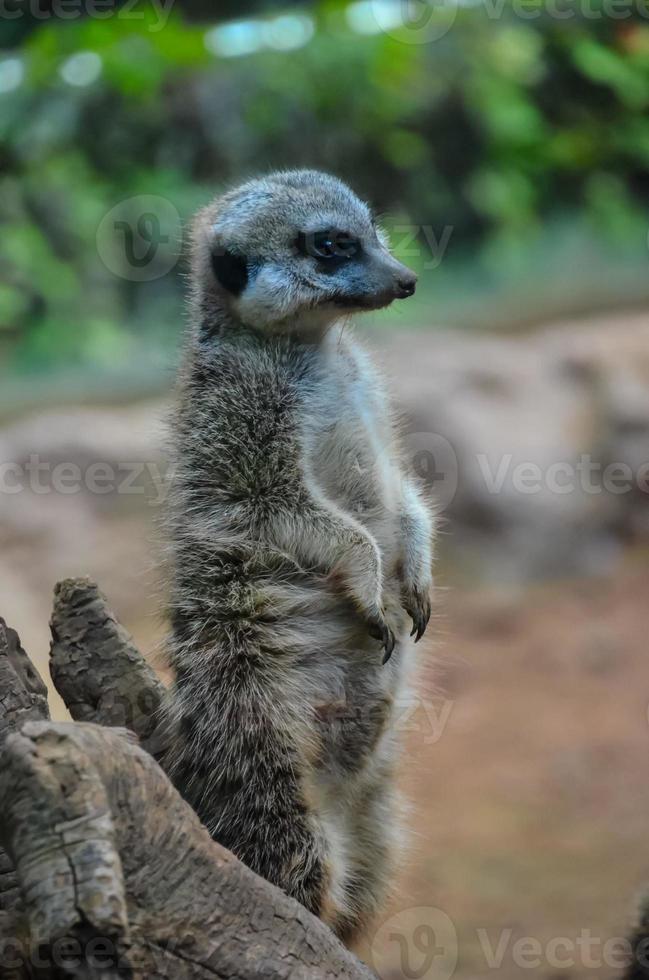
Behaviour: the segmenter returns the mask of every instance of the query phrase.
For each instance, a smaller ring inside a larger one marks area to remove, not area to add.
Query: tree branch
[[[330,930],[303,907],[241,864],[234,856],[214,842],[151,756],[127,731],[84,723],[56,724],[48,721],[45,688],[16,637],[3,623],[0,632],[0,842],[8,853],[0,852],[0,976],[18,980],[137,980],[226,980],[267,980],[273,978],[368,980],[372,974],[343,947]],[[57,586],[52,624],[52,673],[73,716],[127,724],[156,744],[156,715],[165,690],[114,618],[95,586],[86,580],[70,580]]]
[[[0,617],[0,753],[8,736],[19,730],[24,722],[49,718],[46,686],[21,645],[18,634],[7,626],[4,620]],[[19,937],[18,942],[25,938],[23,915],[24,911],[17,878],[11,861],[7,853],[0,847],[0,943],[11,937]],[[12,950],[2,947],[0,951],[0,975],[2,975],[3,961]],[[15,974],[16,980],[28,975],[18,969]]]
[[[87,578],[63,580],[55,586],[53,611],[51,622],[52,641],[50,655],[50,672],[55,686],[75,720],[110,726],[126,727],[137,735],[143,746],[158,759],[164,750],[159,710],[166,692],[164,686],[135,646],[131,637],[116,619],[96,584]]]
[[[5,621],[0,617],[0,747],[3,744],[8,734],[19,729],[24,722],[31,720],[38,720],[49,717],[46,686],[33,664],[22,647],[17,633],[6,625]]]
[[[64,938],[79,970],[79,956],[86,972],[62,974],[91,976],[101,968],[105,977],[234,978],[261,980],[272,978],[339,978],[343,980],[367,980],[371,975],[338,941],[327,927],[288,896],[249,870],[214,841],[150,756],[122,732],[88,724],[30,723],[8,739],[0,768],[0,795],[6,803],[0,822],[0,838],[13,858],[25,898],[31,942],[54,957],[57,941]],[[98,947],[104,959],[97,962]]]

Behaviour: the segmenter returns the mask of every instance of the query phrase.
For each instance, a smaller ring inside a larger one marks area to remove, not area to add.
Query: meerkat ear
[[[212,269],[217,280],[224,289],[236,296],[240,294],[246,286],[248,281],[248,269],[246,257],[235,253],[228,249],[217,245],[211,252],[211,261]]]

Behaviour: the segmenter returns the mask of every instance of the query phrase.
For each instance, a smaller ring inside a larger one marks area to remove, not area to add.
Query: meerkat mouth
[[[338,308],[369,311],[383,308],[391,304],[396,297],[391,293],[385,293],[367,297],[358,296],[340,295],[334,297],[326,302],[330,303]]]

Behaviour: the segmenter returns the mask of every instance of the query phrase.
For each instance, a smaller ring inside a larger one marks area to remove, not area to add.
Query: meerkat
[[[189,338],[173,423],[174,471],[169,520],[172,558],[170,659],[176,674],[171,710],[177,734],[168,764],[177,785],[214,837],[251,868],[296,898],[349,942],[368,922],[382,901],[400,835],[395,814],[395,702],[403,691],[414,641],[423,636],[430,614],[433,521],[429,509],[402,464],[387,391],[368,354],[341,324],[358,311],[378,309],[415,293],[416,275],[393,257],[368,207],[339,179],[315,171],[291,171],[252,180],[223,195],[197,217],[193,239]]]

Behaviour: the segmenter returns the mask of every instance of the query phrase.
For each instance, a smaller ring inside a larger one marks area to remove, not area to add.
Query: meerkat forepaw
[[[368,620],[368,632],[371,637],[377,640],[381,641],[384,653],[382,663],[385,664],[390,658],[395,646],[395,635],[385,619],[383,615]]]
[[[416,644],[423,636],[427,627],[431,614],[432,609],[430,595],[427,591],[423,591],[415,587],[413,587],[405,598],[403,604],[406,611],[412,620],[413,627],[409,636],[413,637]]]

